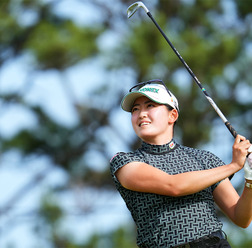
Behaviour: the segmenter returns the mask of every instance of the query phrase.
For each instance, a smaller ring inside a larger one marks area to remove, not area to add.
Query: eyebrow
[[[154,103],[154,101],[150,100],[148,100],[143,103],[146,104],[147,104],[151,102],[152,103]],[[140,104],[134,104],[132,107],[132,108],[136,106],[140,106]]]

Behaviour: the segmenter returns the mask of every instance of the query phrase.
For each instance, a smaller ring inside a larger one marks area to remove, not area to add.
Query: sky
[[[42,106],[52,118],[67,126],[73,126],[78,119],[68,99],[66,90],[62,87],[61,79],[55,71],[38,74],[34,77],[29,74],[29,68],[30,58],[28,54],[13,61],[9,61],[0,69],[0,92],[17,92],[25,90],[24,94],[27,101]],[[29,212],[37,207],[40,198],[49,187],[62,184],[67,178],[64,172],[58,168],[54,168],[40,183],[38,187],[34,187],[20,200],[11,212],[0,219],[0,247],[4,247],[11,241],[19,248],[30,248],[36,241],[30,233],[35,217]],[[62,230],[69,229],[73,224],[78,229],[77,238],[82,239],[84,231],[87,239],[93,232],[105,232],[127,223],[132,223],[132,219],[119,194],[115,195],[94,192],[90,191],[85,193],[82,200],[91,198],[100,199],[95,207],[99,210],[96,215],[81,215],[77,212],[70,213],[62,226]],[[94,87],[99,87],[100,79],[106,77],[113,87],[124,87],[126,91],[134,80],[134,72],[130,71],[108,72],[103,69],[103,58],[94,58],[76,65],[67,70],[66,75],[69,79],[75,99],[81,102],[90,102],[89,94]],[[6,203],[32,180],[34,176],[50,169],[51,162],[46,158],[39,159],[33,158],[26,162],[25,169],[22,165],[21,155],[16,152],[12,152],[0,158],[0,189],[1,195],[0,208],[4,207]],[[0,101],[0,134],[4,137],[10,137],[23,128],[31,128],[37,125],[37,120],[30,111],[22,107],[4,106]],[[79,4],[77,0],[62,0],[56,5],[55,11],[60,14],[72,18],[78,25],[90,25],[100,21],[100,18],[104,18],[101,9],[96,9],[90,4]],[[219,120],[214,123],[216,127],[213,131],[212,136],[216,137],[212,143],[202,147],[213,152],[227,162],[230,157],[232,137]],[[119,124],[125,131],[124,140],[129,139],[133,134],[128,113],[118,111],[110,115],[116,128]],[[99,41],[101,49],[112,49],[121,38],[122,33],[117,34],[112,32],[104,34]],[[107,137],[116,141],[110,144],[109,151],[111,156],[119,150],[128,149],[123,141],[112,134]],[[65,195],[60,199],[65,205],[65,209],[74,209],[71,204],[74,200],[74,195]],[[186,75],[181,72],[176,75],[177,84],[186,85]],[[234,184],[239,184],[242,180],[242,171],[234,177]],[[115,0],[111,3],[115,9],[121,7]],[[116,78],[121,78],[124,74],[124,83],[118,84]],[[23,22],[29,22],[31,17],[23,17]],[[25,87],[28,79],[32,81],[32,85]],[[221,152],[217,148],[223,144]],[[84,84],[83,79],[91,83]],[[86,221],[79,221],[81,217]],[[248,94],[246,89],[243,94]],[[223,150],[226,155],[223,158]],[[103,169],[102,165],[98,169]]]

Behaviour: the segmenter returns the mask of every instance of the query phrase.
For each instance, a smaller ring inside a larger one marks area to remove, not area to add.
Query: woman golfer
[[[250,143],[245,137],[238,135],[234,141],[232,160],[230,164],[225,164],[217,157],[209,152],[183,146],[174,141],[173,130],[179,115],[179,108],[177,99],[166,87],[161,80],[152,80],[133,87],[123,99],[121,105],[123,110],[131,113],[131,123],[136,134],[142,141],[142,146],[137,150],[129,153],[119,152],[111,160],[111,171],[113,179],[135,222],[137,229],[137,245],[142,248],[197,247],[205,248],[210,247],[230,247],[222,228],[222,224],[216,215],[214,201],[222,210],[237,226],[247,228],[252,220],[252,176],[249,159],[246,159]],[[246,160],[244,191],[240,197],[227,178],[243,168]]]

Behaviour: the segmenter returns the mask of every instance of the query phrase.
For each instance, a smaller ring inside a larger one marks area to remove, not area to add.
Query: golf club
[[[220,117],[226,126],[233,136],[234,138],[238,135],[236,131],[232,126],[210,96],[208,94],[205,89],[190,68],[176,49],[162,30],[153,17],[150,12],[144,4],[140,1],[138,1],[129,6],[127,10],[127,14],[128,18],[129,18],[134,15],[134,14],[139,8],[143,8],[146,13],[150,18],[161,33],[170,46],[192,77],[199,87],[216,112]],[[251,150],[248,152],[252,152],[252,145],[249,150]]]

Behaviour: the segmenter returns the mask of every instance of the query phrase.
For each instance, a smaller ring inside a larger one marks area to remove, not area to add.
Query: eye
[[[131,113],[132,113],[138,110],[138,108],[137,107],[133,107],[131,111]]]
[[[148,103],[147,107],[149,108],[154,107],[155,107],[155,104],[151,103]]]

